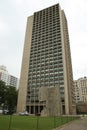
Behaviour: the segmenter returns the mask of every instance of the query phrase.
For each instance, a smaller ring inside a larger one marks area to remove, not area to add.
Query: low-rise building
[[[79,79],[74,81],[74,86],[75,100],[77,108],[77,112],[78,114],[81,113],[87,113],[87,77],[83,77],[85,78],[81,78]]]
[[[81,102],[85,102],[83,103],[87,102],[87,77],[83,77],[85,78],[81,78],[79,79],[74,81],[74,87],[75,95],[75,99],[76,103]]]

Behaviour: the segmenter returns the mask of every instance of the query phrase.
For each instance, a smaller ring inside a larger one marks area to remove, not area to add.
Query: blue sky
[[[87,57],[86,59],[87,51],[87,0],[35,0],[11,0],[0,0],[0,65],[5,65],[10,74],[11,74],[18,77],[19,79],[20,75],[22,58],[23,51],[24,41],[26,26],[27,17],[31,15],[36,11],[38,11],[44,8],[48,7],[57,3],[60,3],[61,9],[63,9],[65,12],[67,19],[68,23],[69,35],[71,51],[72,61],[73,73],[74,79],[77,79],[81,77],[87,76]]]

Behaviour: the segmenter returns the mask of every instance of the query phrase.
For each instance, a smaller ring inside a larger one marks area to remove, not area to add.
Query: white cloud
[[[0,1],[0,44],[0,64],[3,64],[7,66],[9,71],[10,72],[19,77],[22,56],[24,40],[25,31],[26,27],[26,23],[27,17],[33,14],[34,12],[50,6],[59,2],[62,10],[63,8],[64,10],[67,18],[69,30],[70,42],[72,56],[73,70],[74,74],[74,78],[80,78],[78,77],[87,75],[86,71],[87,69],[87,61],[85,60],[86,56],[87,45],[87,17],[86,19],[87,13],[87,0],[44,0],[45,1],[39,0],[7,0],[9,1],[2,0],[4,1]]]
[[[0,17],[0,30],[1,34],[0,32],[0,37],[8,35],[10,28],[11,27],[7,24],[9,23],[7,23],[2,19]]]

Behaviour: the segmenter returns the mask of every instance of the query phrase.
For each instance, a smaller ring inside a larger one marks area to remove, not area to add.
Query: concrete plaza
[[[57,128],[53,130],[87,130],[87,117],[84,117],[80,119],[72,122],[63,126],[64,127]]]

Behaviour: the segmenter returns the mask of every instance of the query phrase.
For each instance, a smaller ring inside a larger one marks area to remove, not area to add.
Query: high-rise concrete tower
[[[54,107],[61,104],[60,108],[61,108],[60,113],[63,114],[71,114],[75,113],[75,109],[73,93],[73,82],[72,69],[71,58],[69,40],[67,24],[67,21],[63,10],[61,10],[59,4],[55,5],[47,8],[40,11],[36,12],[32,16],[28,17],[27,22],[26,32],[25,39],[24,50],[23,55],[21,72],[19,88],[18,101],[17,108],[17,112],[25,110],[29,111],[29,113],[38,114],[36,113],[41,113],[45,106],[45,101],[41,102],[40,103],[39,96],[39,91],[41,87],[48,88],[53,88],[57,87],[60,94],[59,99],[60,97],[60,104],[56,104],[56,102]],[[55,94],[54,94],[54,96],[59,96]],[[52,91],[47,91],[50,92]]]

